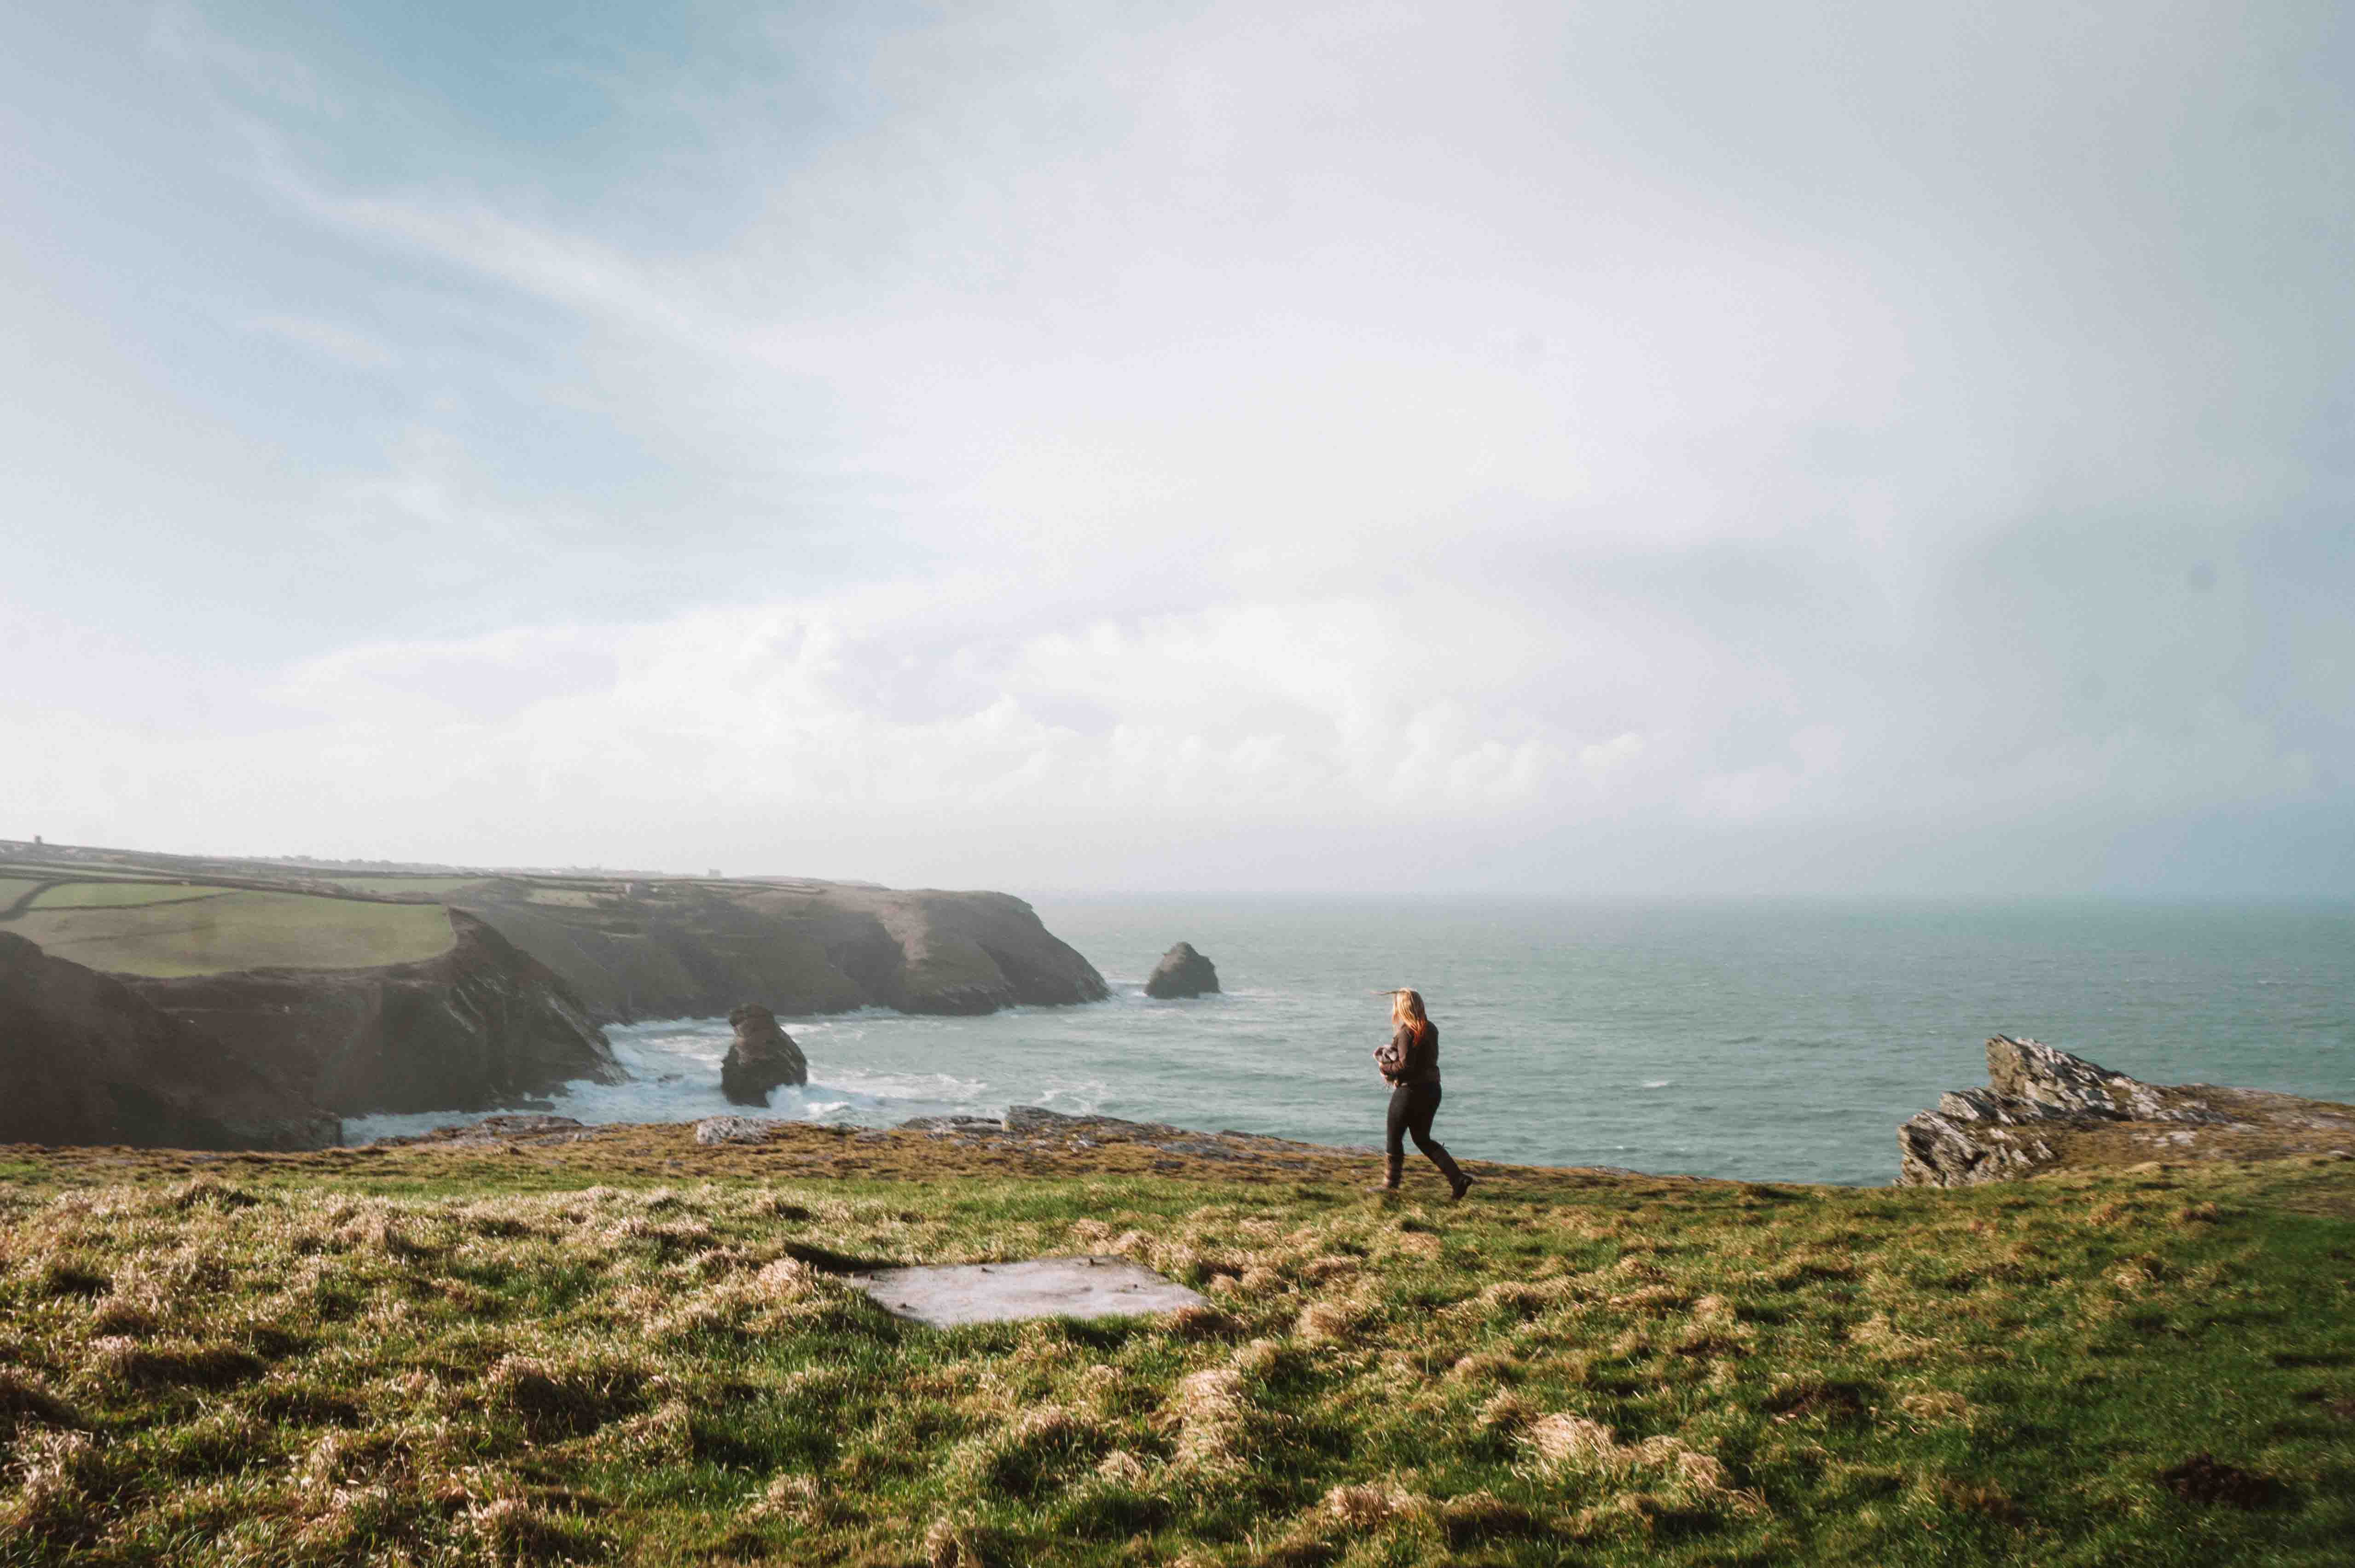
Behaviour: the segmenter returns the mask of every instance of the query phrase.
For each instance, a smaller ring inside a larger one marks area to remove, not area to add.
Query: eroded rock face
[[[580,1080],[611,1083],[626,1079],[601,1029],[560,979],[479,920],[452,909],[454,943],[450,952],[423,962],[354,970],[253,970],[176,979],[131,978],[125,982],[152,1005],[226,1041],[282,1089],[343,1115],[498,1109]]]
[[[981,1014],[1017,1005],[1068,1005],[1105,999],[1110,990],[1086,959],[1050,933],[1025,901],[1002,893],[904,891],[823,882],[747,889],[638,883],[578,904],[539,902],[530,884],[493,881],[453,899],[559,974],[601,1021],[717,1015],[747,999],[785,1014],[831,1013],[879,1005],[911,1013]]]
[[[805,1084],[809,1079],[805,1054],[779,1025],[772,1010],[753,1002],[737,1007],[729,1016],[736,1036],[722,1063],[721,1079],[723,1093],[731,1104],[766,1107],[775,1086]]]
[[[29,940],[0,932],[0,1143],[112,1145],[226,1150],[300,1150],[338,1145],[340,1121],[271,1079],[210,1033],[155,1008],[118,979],[44,953]]]
[[[1989,1087],[1944,1093],[1935,1110],[1919,1113],[1900,1126],[1901,1185],[1966,1186],[2023,1177],[2063,1166],[2155,1157],[2266,1157],[2303,1152],[2334,1152],[2355,1144],[2355,1107],[2261,1090],[2147,1083],[2035,1040],[1998,1035],[1986,1044]]]
[[[1190,997],[1220,992],[1216,970],[1210,960],[1193,948],[1189,943],[1180,941],[1165,953],[1144,985],[1146,996],[1165,999]]]

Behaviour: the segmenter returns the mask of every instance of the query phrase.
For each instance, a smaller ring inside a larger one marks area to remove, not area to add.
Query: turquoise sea
[[[771,1114],[878,1125],[935,1112],[994,1113],[1017,1103],[1341,1144],[1378,1143],[1384,1099],[1369,1052],[1387,1033],[1387,1003],[1376,988],[1418,987],[1441,1027],[1445,1096],[1435,1131],[1462,1157],[1877,1185],[1894,1177],[1896,1125],[1945,1090],[1984,1081],[1983,1040],[1996,1031],[2030,1035],[2150,1081],[2239,1083],[2355,1102],[2355,905],[2098,901],[1561,900],[1418,896],[1338,898],[1203,896],[1037,898],[1039,916],[1113,982],[1114,1000],[1079,1008],[1023,1008],[979,1019],[917,1019],[874,1011],[784,1021],[812,1060],[813,1083],[777,1094]],[[575,1086],[553,1108],[596,1122],[689,1119],[729,1110],[717,1087],[725,1021],[683,1020],[609,1030],[633,1083]],[[1225,994],[1182,1003],[1144,998],[1140,985],[1163,949],[1184,938],[1217,963]],[[469,1117],[403,1115],[350,1123],[353,1141]]]

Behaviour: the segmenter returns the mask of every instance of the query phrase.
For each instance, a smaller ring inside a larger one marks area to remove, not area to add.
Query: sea
[[[2355,904],[2101,900],[1564,899],[1395,896],[1038,897],[1039,917],[1103,973],[1114,995],[1091,1007],[1017,1008],[981,1018],[911,1018],[877,1009],[782,1020],[810,1059],[811,1083],[774,1093],[770,1115],[877,1127],[932,1113],[996,1115],[1012,1104],[1364,1147],[1380,1145],[1386,1094],[1370,1053],[1388,1036],[1389,987],[1419,988],[1440,1029],[1444,1098],[1433,1130],[1461,1158],[1876,1186],[1897,1174],[1896,1127],[1947,1089],[1983,1083],[1988,1035],[2030,1036],[2149,1082],[2238,1084],[2355,1102]],[[733,1111],[718,1088],[730,1027],[711,1019],[639,1022],[607,1031],[630,1083],[574,1085],[535,1105],[592,1123],[689,1120]],[[1161,953],[1184,939],[1216,963],[1222,992],[1189,1001],[1148,999],[1141,987]],[[345,1136],[355,1143],[473,1119],[456,1115],[353,1118]]]

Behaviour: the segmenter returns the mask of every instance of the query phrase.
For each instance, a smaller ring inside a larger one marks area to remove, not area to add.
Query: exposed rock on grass
[[[1363,1159],[1362,1152],[1234,1131],[1209,1134],[1164,1124],[1144,1123],[1107,1116],[1068,1115],[1036,1106],[1012,1106],[999,1118],[957,1115],[919,1117],[899,1124],[899,1130],[923,1133],[932,1139],[976,1147],[1018,1149],[1039,1153],[1084,1151],[1105,1146],[1126,1146],[1168,1155],[1220,1161]]]
[[[1919,1113],[1899,1128],[1900,1185],[1965,1186],[2009,1179],[2073,1166],[2133,1164],[2158,1157],[2248,1159],[2355,1148],[2355,1106],[2252,1089],[2151,1085],[2034,1040],[1997,1035],[1987,1045],[1989,1088],[1946,1092],[1935,1110]]]
[[[705,1146],[737,1145],[756,1145],[767,1142],[781,1130],[781,1124],[773,1119],[730,1115],[706,1117],[694,1124],[693,1134],[696,1143]]]

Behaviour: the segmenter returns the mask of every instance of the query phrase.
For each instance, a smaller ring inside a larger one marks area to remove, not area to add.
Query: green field
[[[212,897],[140,907],[37,908],[0,927],[27,937],[53,955],[104,971],[154,977],[176,977],[261,967],[334,969],[374,966],[429,959],[451,948],[454,940],[447,913],[437,905],[405,905],[274,892],[232,891]]]
[[[391,894],[408,893],[439,895],[481,887],[488,881],[485,878],[381,876],[378,877],[339,877],[328,879],[337,887],[355,891]]]
[[[567,888],[533,888],[527,895],[527,902],[556,907],[593,908],[614,898],[614,893]]]
[[[128,907],[220,896],[232,890],[174,883],[151,883],[110,880],[66,883],[51,888],[40,894],[32,906],[36,910]]]
[[[0,1176],[0,1431],[16,1429],[0,1485],[0,1563],[985,1563],[1707,1565],[2345,1566],[2355,1533],[2355,1163],[2324,1160],[2072,1177],[1958,1191],[1809,1189],[1488,1168],[1465,1205],[1436,1203],[1427,1172],[1390,1202],[1345,1183],[1162,1159],[1167,1171],[1048,1161],[802,1126],[761,1150],[698,1150],[683,1128],[621,1129],[562,1149],[350,1151],[217,1161],[195,1181],[175,1157],[28,1153]],[[1124,1253],[1206,1291],[1214,1305],[1156,1319],[921,1329],[887,1316],[829,1273],[851,1260],[967,1262],[1076,1252]]]

